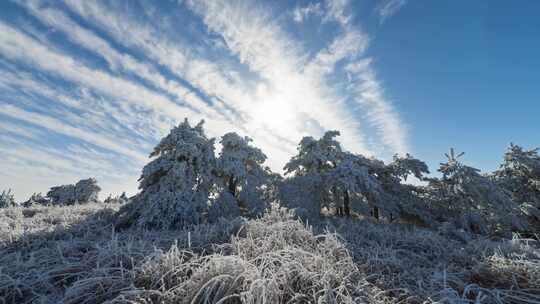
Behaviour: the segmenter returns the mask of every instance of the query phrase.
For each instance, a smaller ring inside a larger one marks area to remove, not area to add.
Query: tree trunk
[[[374,217],[378,222],[379,218],[379,208],[375,206],[373,208],[373,215]]]
[[[228,183],[228,190],[233,197],[236,197],[236,187],[237,183],[234,178],[235,177],[230,177]]]
[[[344,197],[344,212],[345,216],[350,216],[350,198],[348,190],[345,190]]]

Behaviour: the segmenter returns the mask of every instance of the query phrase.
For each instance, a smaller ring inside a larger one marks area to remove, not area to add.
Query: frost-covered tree
[[[48,205],[52,202],[40,193],[35,193],[31,195],[31,196],[28,200],[22,203],[22,206],[27,208],[35,205],[44,205],[42,206]]]
[[[335,205],[336,205],[338,215],[351,216],[351,196],[361,196],[370,203],[375,204],[381,203],[386,196],[382,187],[381,183],[377,180],[376,176],[371,173],[363,157],[345,152],[340,154],[335,167],[329,170],[324,175],[325,184],[328,190],[331,194]]]
[[[298,154],[292,157],[290,161],[284,166],[285,174],[291,174],[294,176],[281,183],[280,192],[280,197],[283,203],[290,207],[301,209],[304,213],[313,215],[318,214],[323,207],[330,208],[332,204],[325,178],[325,174],[336,167],[343,152],[340,143],[334,138],[341,134],[337,131],[328,131],[318,140],[311,137],[304,137],[300,142],[298,148]]]
[[[314,173],[318,174],[325,173],[336,167],[338,160],[343,152],[340,143],[334,138],[340,135],[339,131],[327,131],[321,139],[317,140],[312,137],[304,137],[300,142],[298,148],[298,154],[292,157],[292,159],[284,166],[285,174],[295,173],[293,174],[297,176],[303,176]]]
[[[520,217],[520,212],[506,191],[501,188],[486,176],[480,174],[478,169],[464,165],[459,159],[464,153],[456,154],[452,148],[449,154],[445,154],[447,158],[446,162],[440,164],[439,172],[443,173],[441,179],[430,179],[430,185],[432,197],[432,201],[438,204],[440,208],[439,217],[459,219],[462,227],[480,233],[485,233],[498,230],[523,229],[525,225]]]
[[[324,191],[321,191],[321,186],[323,183],[321,174],[308,174],[306,175],[298,175],[289,177],[278,182],[278,200],[285,206],[295,211],[296,214],[304,218],[315,218],[319,216],[324,198]]]
[[[415,158],[407,152],[403,158],[397,154],[393,156],[393,162],[389,164],[389,168],[393,176],[397,177],[406,181],[409,176],[414,176],[419,180],[423,180],[425,174],[430,174],[428,167],[426,163],[420,160]]]
[[[77,202],[75,194],[75,185],[71,184],[67,185],[54,186],[50,189],[47,194],[47,198],[51,201],[52,204],[57,205],[69,205],[74,204]]]
[[[540,206],[540,156],[537,149],[526,150],[517,145],[511,144],[504,156],[504,161],[499,170],[494,173],[494,177],[498,184],[512,193],[513,199],[519,203],[531,203]]]
[[[540,156],[538,153],[539,148],[528,150],[524,149],[518,145],[510,144],[504,156],[504,161],[499,170],[495,171],[492,178],[497,184],[508,191],[511,195],[513,199],[520,207],[536,224],[540,223]]]
[[[215,168],[214,139],[208,139],[203,130],[203,120],[193,127],[186,120],[178,126],[173,128],[167,136],[161,140],[150,155],[154,159],[144,167],[140,180],[140,192],[127,204],[122,207],[119,212],[118,225],[123,226],[135,225],[140,227],[155,228],[176,228],[191,224],[197,224],[202,222],[208,205],[209,196],[215,180],[212,170]]]
[[[99,193],[101,189],[97,184],[97,180],[93,178],[89,178],[78,181],[75,185],[71,184],[52,187],[47,194],[47,198],[51,201],[52,204],[59,205],[70,205],[80,203],[97,202]]]
[[[390,194],[391,200],[395,201],[399,210],[397,214],[390,214],[388,219],[392,220],[396,217],[403,218],[409,218],[426,224],[431,221],[431,217],[426,207],[425,201],[422,196],[423,188],[415,185],[402,183],[410,177],[414,177],[418,180],[423,181],[426,179],[425,175],[430,173],[427,164],[407,153],[405,156],[394,155],[392,162],[383,167],[377,166],[376,174],[381,182],[386,193]]]
[[[378,218],[378,208],[384,208],[388,213],[397,211],[395,204],[385,191],[379,175],[386,167],[383,162],[344,151],[339,143],[335,138],[340,134],[336,131],[327,131],[321,139],[317,140],[310,137],[304,137],[299,144],[298,152],[285,167],[286,173],[294,173],[294,177],[288,179],[281,188],[287,191],[281,195],[282,199],[288,206],[292,203],[294,207],[306,210],[311,214],[318,213],[323,207],[335,209],[338,215],[351,215],[351,209],[365,203],[372,207],[374,216]],[[302,196],[307,199],[302,206]],[[354,201],[356,206],[352,206]]]
[[[224,190],[229,192],[230,196],[223,195],[219,196],[228,198],[224,201],[230,202],[231,197],[236,200],[239,208],[244,210],[244,214],[255,215],[261,214],[269,206],[269,202],[264,197],[265,192],[271,185],[271,172],[262,165],[268,157],[258,148],[251,145],[252,140],[248,137],[242,137],[232,132],[224,134],[221,140],[222,149],[217,160],[216,174],[221,180]],[[218,200],[213,203],[219,203]]]
[[[15,196],[11,193],[11,189],[6,190],[8,191],[5,190],[4,189],[0,195],[0,208],[14,207],[18,205],[16,203],[14,197]]]
[[[98,196],[101,189],[98,185],[96,179],[92,178],[87,178],[89,179],[84,179],[77,182],[75,186],[75,196],[77,201],[82,202],[99,202]]]
[[[367,157],[360,155],[355,155],[348,153],[343,153],[335,170],[338,170],[345,165],[348,169],[343,172],[337,174],[356,182],[350,184],[356,186],[356,190],[349,191],[361,199],[361,203],[369,205],[369,215],[373,216],[377,220],[383,217],[390,221],[399,217],[414,214],[418,215],[422,214],[425,216],[422,212],[418,212],[422,205],[422,201],[418,194],[418,187],[402,183],[402,180],[407,180],[407,177],[413,175],[419,179],[423,179],[425,174],[429,172],[426,164],[408,154],[404,157],[394,156],[393,162],[387,165],[382,161],[372,157]],[[366,213],[367,209],[361,208],[357,202],[356,206],[360,213]],[[336,180],[332,174],[328,181]],[[354,165],[356,169],[352,170],[350,164]],[[347,213],[347,209],[345,205],[345,213]]]

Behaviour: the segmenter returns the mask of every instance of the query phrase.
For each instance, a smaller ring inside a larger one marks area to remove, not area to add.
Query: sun
[[[263,97],[257,102],[255,103],[252,114],[253,122],[254,124],[264,128],[268,128],[273,131],[277,131],[280,133],[290,132],[292,127],[294,126],[295,111],[293,106],[286,96],[273,93],[275,94],[269,94]]]

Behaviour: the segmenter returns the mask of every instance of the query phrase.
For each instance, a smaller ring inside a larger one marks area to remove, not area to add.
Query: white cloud
[[[385,22],[386,20],[394,15],[406,4],[406,0],[384,0],[381,4],[376,10],[379,16],[379,19],[381,24]]]
[[[366,114],[368,121],[376,127],[378,131],[378,135],[382,137],[382,142],[388,146],[393,148],[394,152],[402,154],[411,151],[406,140],[407,136],[407,129],[400,120],[399,116],[389,101],[384,96],[384,92],[371,66],[371,59],[365,59],[348,64],[345,69],[350,73],[349,76],[350,80],[349,89],[355,96],[355,101],[362,105],[362,109],[366,109]]]
[[[2,114],[27,123],[44,128],[52,132],[54,132],[79,139],[87,142],[132,158],[141,162],[145,161],[147,159],[146,155],[138,151],[130,149],[120,142],[121,140],[83,130],[74,126],[67,125],[63,121],[44,115],[27,111],[8,104],[0,105],[0,109]]]
[[[351,14],[347,14],[346,12],[350,5],[349,0],[325,0],[326,11],[323,20],[324,21],[333,21],[337,22],[343,26],[347,26],[351,19]]]
[[[314,120],[325,129],[340,129],[343,134],[343,142],[351,149],[364,152],[367,150],[362,141],[362,137],[345,108],[338,101],[339,97],[335,96],[330,88],[325,85],[318,75],[309,75],[302,72],[304,61],[303,50],[299,44],[289,37],[287,33],[266,14],[264,9],[247,2],[214,1],[193,1],[187,3],[190,8],[202,17],[209,30],[221,34],[231,53],[235,55],[253,71],[258,73],[265,82],[266,90],[259,90],[265,94],[255,99],[253,107],[256,111],[255,116],[262,109],[272,108],[274,113],[292,113],[292,115],[280,116],[268,116],[267,121],[262,122],[273,128],[274,132],[295,142],[307,134],[303,133],[305,122],[299,119],[307,119]],[[275,126],[280,125],[281,129]]]
[[[298,23],[301,23],[311,16],[321,16],[323,15],[323,11],[321,8],[321,3],[310,3],[306,6],[302,7],[298,6],[293,10],[292,15],[294,21]]]
[[[159,73],[152,65],[140,62],[128,54],[117,52],[108,42],[91,31],[80,26],[63,12],[57,9],[39,6],[40,1],[28,1],[20,3],[32,14],[46,24],[55,28],[66,34],[70,40],[104,58],[112,69],[130,73],[147,80],[158,88],[163,90],[177,98],[177,100],[185,101],[192,107],[201,112],[207,117],[213,118],[219,115],[216,111],[196,96],[188,89],[172,79],[168,79]]]
[[[395,109],[385,97],[384,91],[366,54],[370,38],[355,22],[351,3],[343,0],[326,1],[295,8],[291,14],[300,27],[307,18],[314,17],[325,27],[339,28],[320,50],[307,49],[305,42],[295,38],[265,4],[236,0],[188,1],[178,4],[178,9],[189,8],[195,18],[202,20],[205,28],[197,32],[204,48],[183,35],[183,27],[173,34],[161,30],[170,28],[170,16],[148,23],[143,19],[156,17],[152,4],[145,4],[142,18],[125,11],[119,2],[64,0],[64,5],[36,0],[16,2],[38,20],[26,23],[24,32],[15,25],[0,21],[0,54],[8,64],[0,63],[0,89],[12,97],[0,102],[2,114],[26,123],[28,128],[9,123],[0,124],[0,137],[11,142],[14,136],[21,136],[29,140],[39,140],[36,129],[70,138],[73,143],[66,147],[31,149],[22,144],[12,151],[0,148],[0,154],[8,160],[8,168],[30,170],[37,153],[44,153],[43,162],[36,166],[36,185],[49,172],[55,182],[67,183],[66,178],[83,178],[68,168],[85,157],[83,174],[99,169],[107,183],[134,189],[136,173],[147,160],[146,156],[154,143],[174,125],[188,116],[191,120],[206,119],[205,127],[210,136],[219,136],[230,130],[253,137],[256,144],[271,157],[268,164],[275,170],[279,170],[295,151],[296,143],[305,135],[320,136],[325,130],[336,129],[342,132],[341,140],[347,149],[362,153],[408,151],[406,132]],[[133,164],[128,173],[115,174],[118,158]],[[69,43],[64,45],[40,31],[38,24],[53,30],[55,38],[66,39]],[[91,58],[77,60],[80,49]],[[21,71],[16,66],[20,66],[37,73]],[[70,85],[56,85],[56,78]],[[92,59],[97,59],[104,64],[92,65]],[[64,152],[70,155],[63,162],[61,156]],[[375,134],[368,134],[370,127],[376,130]],[[350,83],[344,83],[346,74]],[[335,81],[336,74],[343,78]]]

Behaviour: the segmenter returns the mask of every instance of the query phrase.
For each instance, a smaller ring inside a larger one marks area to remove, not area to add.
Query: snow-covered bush
[[[61,205],[69,205],[79,203],[97,202],[99,193],[101,189],[97,184],[97,180],[93,178],[89,178],[78,181],[75,185],[71,184],[52,187],[47,194],[47,198],[51,201],[52,204]]]
[[[90,204],[62,206],[35,206],[29,209],[17,208],[0,209],[0,264],[2,268],[0,279],[0,303],[219,303],[371,303],[375,304],[420,303],[536,303],[540,298],[540,250],[537,242],[529,239],[494,240],[457,230],[451,225],[443,225],[437,230],[382,223],[353,218],[330,218],[323,221],[309,221],[309,226],[291,218],[290,210],[274,207],[261,218],[246,221],[241,218],[220,220],[216,223],[190,226],[179,230],[140,231],[136,229],[112,230],[115,212],[121,205]]]
[[[263,167],[263,164],[267,158],[265,154],[259,149],[251,145],[251,138],[247,137],[242,137],[233,132],[224,134],[221,140],[222,149],[216,163],[216,173],[221,183],[217,185],[220,192],[227,191],[230,195],[227,200],[234,198],[238,203],[244,214],[252,216],[261,215],[264,210],[269,207],[270,202],[265,192],[272,187],[272,174],[268,168]],[[216,200],[213,204],[220,203]],[[218,210],[223,208],[216,207]]]
[[[40,193],[34,193],[28,200],[22,203],[22,206],[27,208],[36,205],[48,205],[52,202],[50,200],[45,197]]]
[[[129,199],[124,191],[120,196],[113,196],[110,194],[103,202],[106,204],[124,204],[128,202],[129,200]]]
[[[47,198],[51,201],[52,204],[59,205],[66,205],[73,204],[77,201],[75,195],[75,186],[72,184],[67,185],[55,186],[50,189],[47,194]]]
[[[11,193],[11,189],[6,190],[8,191],[5,190],[4,189],[0,195],[0,208],[2,208],[13,207],[17,205],[14,199],[14,195]]]
[[[134,197],[131,202],[123,206],[119,212],[118,225],[123,226],[135,225],[140,227],[153,228],[175,228],[203,222],[204,215],[207,210],[209,195],[215,182],[215,178],[212,171],[215,167],[214,140],[206,137],[203,128],[204,120],[192,127],[186,118],[179,126],[173,128],[167,136],[163,138],[150,155],[154,159],[143,168],[139,187],[142,191]]]

